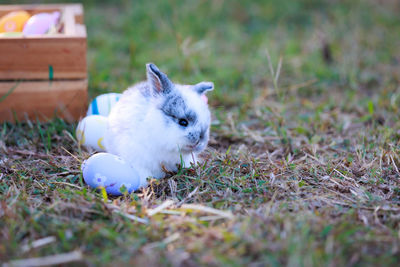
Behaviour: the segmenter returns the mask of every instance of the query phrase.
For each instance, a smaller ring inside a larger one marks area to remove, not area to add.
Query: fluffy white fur
[[[197,155],[206,147],[208,140],[210,120],[210,114],[208,106],[202,98],[202,94],[213,89],[213,83],[201,83],[197,85],[182,85],[174,84],[168,80],[166,75],[159,71],[155,65],[148,63],[147,68],[148,80],[137,84],[127,89],[109,115],[109,123],[105,138],[105,143],[107,152],[118,155],[126,160],[140,174],[140,187],[147,186],[147,177],[161,178],[165,176],[163,165],[167,171],[177,171],[177,165],[182,163],[186,167],[197,163]],[[189,109],[196,115],[197,121],[185,128],[164,113],[162,108],[167,97],[171,96],[178,95]],[[189,131],[194,132],[202,126],[207,128],[206,136],[196,145],[187,138]],[[206,88],[198,90],[202,86]]]

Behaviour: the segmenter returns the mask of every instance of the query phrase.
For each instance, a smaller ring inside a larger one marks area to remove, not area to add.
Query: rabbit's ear
[[[194,84],[194,89],[197,93],[202,94],[203,94],[208,91],[212,91],[214,88],[214,84],[211,82],[201,82],[195,85]]]
[[[147,79],[149,84],[151,88],[151,91],[157,94],[166,94],[170,93],[173,87],[172,82],[168,79],[167,75],[160,71],[156,65],[152,63],[147,63],[149,64],[146,64],[147,75]]]

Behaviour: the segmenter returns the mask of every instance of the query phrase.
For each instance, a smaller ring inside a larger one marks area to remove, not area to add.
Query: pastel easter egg
[[[4,16],[0,19],[0,33],[3,32],[22,32],[24,26],[31,16],[25,11],[13,11],[15,12],[11,12]]]
[[[93,155],[85,161],[82,164],[81,168],[84,180],[90,186],[94,188],[104,187],[107,193],[114,195],[122,195],[121,191],[124,187],[129,193],[138,189],[139,188],[140,180],[139,176],[133,168],[121,158],[115,155],[108,153],[98,153]]]
[[[26,36],[38,34],[43,34],[47,33],[52,26],[56,25],[58,20],[60,17],[60,12],[56,11],[57,12],[49,13],[39,13],[35,15],[32,16],[26,23],[23,29],[23,32]]]
[[[107,128],[108,122],[108,118],[100,115],[91,115],[82,119],[79,123],[76,129],[76,136],[79,144],[84,146],[89,147],[98,151],[105,151],[104,140],[104,135]]]
[[[116,93],[106,93],[108,94],[103,94],[98,96],[94,99],[93,100],[89,106],[87,113],[87,115],[99,115],[108,116],[110,112],[113,107],[118,101],[120,98],[122,94]]]

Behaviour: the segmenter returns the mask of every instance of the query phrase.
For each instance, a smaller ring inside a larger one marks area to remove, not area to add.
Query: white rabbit
[[[198,154],[206,148],[209,139],[210,119],[210,113],[203,95],[208,91],[213,90],[214,85],[210,82],[202,82],[195,85],[183,85],[175,84],[152,63],[146,65],[147,75],[147,81],[141,82],[127,89],[111,111],[105,136],[106,151],[121,157],[131,165],[138,173],[140,177],[140,187],[147,186],[147,177],[162,178],[166,175],[164,170],[177,171],[177,165],[181,164],[185,167],[190,167],[191,163],[196,164]]]

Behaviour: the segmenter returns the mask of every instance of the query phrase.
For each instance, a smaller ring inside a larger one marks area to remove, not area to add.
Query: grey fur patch
[[[186,112],[188,108],[185,102],[181,96],[179,94],[175,93],[176,94],[170,94],[166,96],[165,100],[162,105],[161,109],[166,115],[177,119],[184,118]]]
[[[197,122],[197,114],[193,111],[189,109],[181,95],[179,93],[175,92],[175,93],[167,95],[160,109],[166,116],[167,118],[171,118],[172,119],[177,123],[178,123],[179,119],[184,119],[188,120],[189,124],[189,127],[195,125]]]
[[[208,139],[208,127],[204,127],[198,126],[197,127],[188,133],[186,137],[191,143],[196,144],[200,142],[207,141]]]
[[[139,84],[138,85],[138,89],[144,98],[149,99],[151,96],[150,91],[150,87],[147,82],[143,82]]]
[[[208,127],[204,127],[206,128],[202,128],[200,132],[200,140],[203,140],[208,137]]]
[[[188,112],[187,110],[185,116],[187,120],[191,123],[193,123],[193,124],[197,122],[197,117],[196,113],[190,110]]]
[[[200,140],[200,132],[198,131],[194,131],[196,132],[189,132],[187,136],[187,137],[191,143],[195,143],[199,141],[197,140]]]

